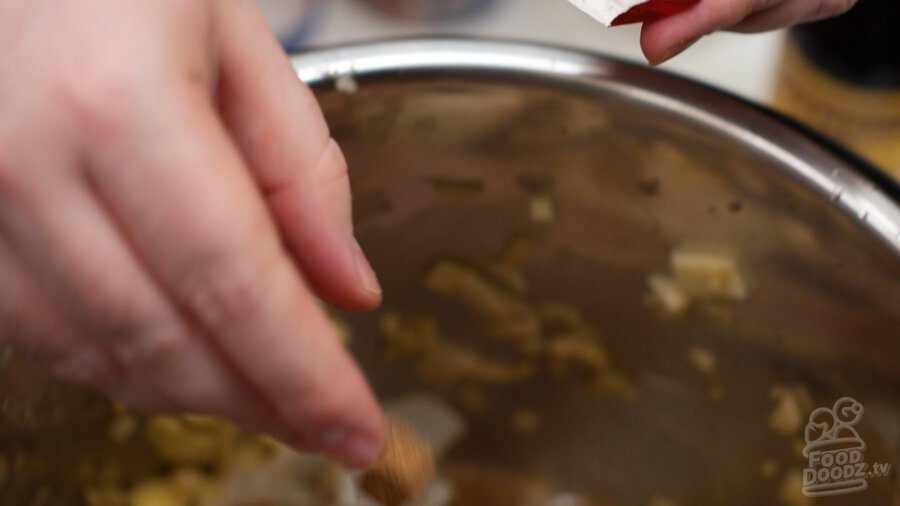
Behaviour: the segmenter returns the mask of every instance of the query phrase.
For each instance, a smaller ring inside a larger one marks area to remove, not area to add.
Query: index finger
[[[167,91],[165,103],[158,105],[155,118],[131,118],[140,126],[107,143],[116,149],[99,148],[88,170],[99,192],[144,263],[186,315],[212,334],[216,344],[239,372],[264,395],[296,435],[296,445],[322,451],[355,468],[374,463],[383,448],[386,430],[380,409],[362,375],[344,348],[317,300],[312,296],[286,252],[255,184],[230,140],[203,89],[186,82]]]

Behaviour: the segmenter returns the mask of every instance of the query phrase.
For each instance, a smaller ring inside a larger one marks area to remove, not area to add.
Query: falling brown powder
[[[435,474],[434,456],[430,445],[408,424],[394,419],[391,424],[387,451],[380,461],[362,476],[361,486],[364,491],[384,506],[398,506],[408,499],[420,493],[433,478]]]

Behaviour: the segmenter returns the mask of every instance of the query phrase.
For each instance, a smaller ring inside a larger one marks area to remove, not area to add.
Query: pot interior
[[[746,106],[694,85],[684,88],[743,111],[757,125],[772,125],[775,133],[749,131],[737,121],[686,112],[652,91],[610,78],[564,78],[512,72],[452,72],[430,70],[358,73],[351,93],[337,91],[329,79],[314,83],[322,108],[349,162],[356,232],[384,287],[384,307],[369,314],[334,314],[348,330],[350,346],[385,405],[421,395],[451,411],[465,427],[440,458],[459,504],[734,504],[810,504],[801,493],[807,420],[813,410],[849,396],[866,409],[855,430],[865,443],[865,462],[892,464],[887,476],[869,477],[866,491],[827,498],[828,504],[895,504],[900,498],[894,464],[900,463],[900,259],[889,246],[808,180],[802,156],[850,172],[854,169],[808,140],[794,146],[795,159],[776,150],[781,125]],[[47,382],[31,367],[12,359],[4,368],[0,438],[5,464],[0,483],[13,504],[82,504],[85,488],[110,464],[122,490],[174,468],[149,450],[139,431],[125,442],[110,442],[106,419],[117,416],[106,402],[72,388]]]

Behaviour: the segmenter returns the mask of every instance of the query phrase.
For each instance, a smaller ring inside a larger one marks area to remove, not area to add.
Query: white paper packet
[[[633,7],[646,2],[648,0],[568,0],[569,2],[601,23],[606,26],[610,26],[615,18],[626,12]]]
[[[567,0],[573,5],[606,26],[610,26],[651,21],[675,14],[690,8],[700,0]]]

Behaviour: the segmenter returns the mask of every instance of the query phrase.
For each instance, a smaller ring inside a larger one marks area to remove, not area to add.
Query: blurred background
[[[402,36],[433,34],[504,38],[555,44],[598,52],[645,64],[639,45],[640,25],[606,28],[563,0],[349,0],[270,0],[259,0],[286,47],[300,48]],[[664,64],[661,68],[712,84],[747,98],[762,102],[769,102],[784,37],[783,31],[756,35],[721,33],[704,38],[687,52]]]
[[[837,18],[778,31],[759,34],[717,33],[703,38],[690,49],[660,66],[663,70],[685,76],[771,107],[796,119],[848,147],[886,173],[900,179],[900,45],[896,44],[896,27],[900,20],[900,2],[893,0],[862,0],[848,13]],[[558,45],[600,53],[647,65],[640,49],[640,24],[606,28],[564,0],[258,0],[283,44],[290,51],[303,51],[315,47],[396,37],[432,35],[451,35],[508,39]]]

